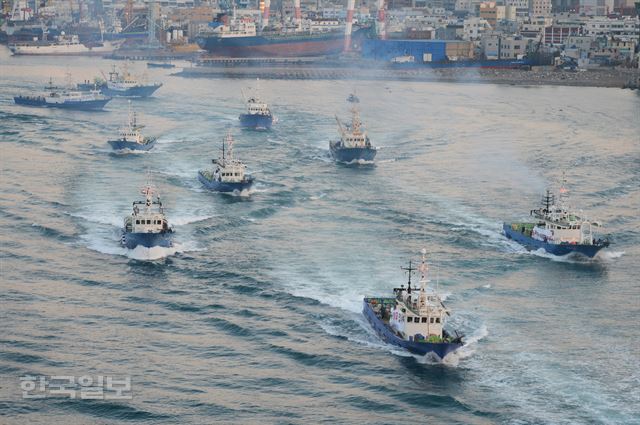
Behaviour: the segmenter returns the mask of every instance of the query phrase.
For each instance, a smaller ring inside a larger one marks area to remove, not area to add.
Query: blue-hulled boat
[[[145,137],[141,132],[143,125],[138,124],[136,112],[132,108],[129,102],[129,119],[127,125],[120,129],[119,138],[114,140],[109,140],[108,142],[114,150],[123,151],[148,151],[156,144],[156,137]]]
[[[376,332],[385,342],[401,347],[414,354],[421,355],[435,355],[437,359],[443,360],[446,356],[463,346],[463,337],[453,330],[454,335],[445,330],[446,319],[450,314],[444,305],[440,296],[432,287],[428,287],[426,255],[426,250],[422,250],[421,266],[417,269],[421,272],[420,288],[411,288],[411,273],[416,270],[409,261],[409,268],[402,268],[409,273],[408,287],[402,285],[398,288],[394,288],[394,297],[365,297],[363,303],[363,314]]]
[[[17,105],[67,109],[86,111],[93,111],[102,110],[105,106],[112,98],[104,95],[95,90],[80,90],[54,86],[51,78],[44,92],[35,96],[25,95],[14,96],[14,101]]]
[[[147,67],[150,68],[157,68],[168,69],[175,68],[175,65],[169,62],[147,62]]]
[[[248,97],[246,101],[247,103],[247,113],[240,114],[239,118],[241,127],[256,130],[263,129],[270,129],[273,123],[273,116],[267,103],[261,100],[259,96],[259,88],[257,85],[256,87],[254,95]]]
[[[131,74],[125,65],[119,72],[114,65],[108,77],[101,87],[102,93],[109,96],[130,97],[146,98],[150,96],[157,90],[162,87],[162,83],[157,82],[151,83],[147,82],[145,77],[139,79]]]
[[[126,217],[124,221],[124,227],[121,239],[122,245],[129,249],[134,249],[139,246],[148,248],[157,247],[172,247],[173,230],[169,225],[165,216],[163,205],[160,200],[160,196],[156,194],[156,199],[153,198],[154,191],[149,184],[141,191],[145,196],[145,201],[133,201],[133,211],[131,215]]]
[[[519,243],[530,250],[536,250],[541,248],[554,255],[561,256],[574,253],[583,255],[590,258],[594,257],[600,250],[610,245],[609,241],[602,239],[596,239],[593,232],[593,227],[601,227],[598,222],[590,221],[568,209],[566,201],[566,190],[563,185],[557,198],[549,189],[543,198],[541,207],[530,211],[530,215],[536,219],[532,222],[525,222],[503,223],[503,230],[506,237]]]
[[[332,156],[336,161],[344,163],[370,162],[374,160],[377,152],[376,148],[372,146],[370,140],[365,131],[362,130],[362,125],[357,108],[354,106],[352,109],[352,121],[350,125],[343,125],[337,116],[335,116],[341,136],[340,140],[330,142],[330,151]]]
[[[250,189],[254,182],[253,176],[245,174],[246,165],[239,160],[235,159],[233,155],[233,146],[234,142],[230,131],[222,142],[222,153],[221,157],[212,160],[214,167],[208,170],[200,170],[198,173],[198,179],[207,189],[218,192],[240,192]]]

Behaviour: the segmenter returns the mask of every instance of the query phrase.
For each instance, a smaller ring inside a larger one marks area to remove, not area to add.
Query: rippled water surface
[[[165,83],[153,99],[132,101],[158,145],[148,154],[112,155],[106,142],[126,118],[127,100],[115,99],[102,113],[70,112],[14,106],[12,95],[34,90],[70,71],[77,80],[90,79],[111,62],[86,58],[10,58],[5,50],[0,56],[1,199],[0,208],[2,270],[0,292],[0,423],[317,423],[409,423],[512,424],[637,423],[640,416],[639,367],[640,255],[640,95],[615,89],[392,82],[298,81],[262,81],[261,88],[279,121],[269,133],[237,130],[237,117],[243,108],[240,89],[255,83],[247,80],[185,79],[171,75],[172,70],[149,70],[149,77]],[[369,329],[360,312],[363,295],[386,294],[405,279],[399,266],[425,246],[453,314],[450,323],[467,334],[468,346],[444,365],[418,359],[383,344]],[[525,219],[547,185],[557,183],[565,170],[574,204],[603,223],[614,244],[592,262],[529,253],[500,236],[502,220]],[[161,193],[178,242],[175,249],[132,253],[119,247],[119,229],[149,170]],[[131,375],[132,400],[22,399],[19,377],[27,375]],[[356,87],[364,120],[374,144],[381,147],[375,166],[349,167],[335,165],[328,158],[328,141],[338,136],[333,114],[346,114],[346,96]],[[202,190],[195,173],[218,154],[220,140],[229,126],[235,129],[236,151],[259,181],[249,197],[220,196]]]

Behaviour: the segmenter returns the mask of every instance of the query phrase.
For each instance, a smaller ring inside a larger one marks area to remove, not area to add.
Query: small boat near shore
[[[175,68],[175,65],[169,62],[147,62],[147,67],[150,68],[155,68],[168,69]]]
[[[445,330],[446,319],[450,314],[437,290],[432,287],[428,286],[428,267],[426,259],[426,250],[422,249],[421,265],[417,269],[420,273],[420,289],[413,288],[411,281],[412,272],[416,270],[410,260],[408,268],[402,268],[409,273],[408,284],[406,288],[402,285],[398,288],[393,289],[394,297],[365,297],[363,301],[363,314],[378,335],[387,343],[403,348],[416,355],[434,355],[436,359],[443,360],[449,354],[454,352],[463,346],[463,336],[456,331],[449,331]]]

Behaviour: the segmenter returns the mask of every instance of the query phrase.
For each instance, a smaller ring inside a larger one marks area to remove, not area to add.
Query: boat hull
[[[123,150],[138,151],[149,151],[154,146],[156,142],[155,137],[150,139],[146,139],[145,143],[141,144],[136,142],[122,139],[116,140],[109,140],[108,142],[114,150],[123,151]]]
[[[101,92],[105,95],[109,96],[128,97],[149,97],[157,90],[163,85],[161,84],[152,84],[154,85],[138,86],[126,88],[111,88],[105,85],[101,88]]]
[[[172,238],[173,232],[150,233],[138,233],[124,232],[122,235],[121,242],[123,246],[129,249],[134,249],[139,246],[148,248],[157,247],[163,247],[168,248],[173,246]]]
[[[111,98],[82,101],[47,102],[44,97],[17,96],[13,98],[16,104],[26,106],[57,108],[90,111],[102,110],[111,99]]]
[[[397,336],[374,312],[369,303],[366,297],[363,302],[363,314],[376,332],[385,342],[407,349],[411,353],[418,355],[434,354],[441,360],[464,345],[460,342],[446,342],[434,343],[407,341]]]
[[[239,117],[241,127],[253,129],[270,129],[272,125],[273,121],[272,115],[246,114],[241,114]]]
[[[252,177],[248,177],[245,181],[236,183],[216,181],[217,180],[211,180],[206,177],[199,171],[198,176],[199,181],[208,189],[212,191],[227,193],[239,192],[250,189],[252,187],[254,180]]]
[[[594,244],[590,245],[580,244],[554,244],[538,240],[531,237],[518,230],[514,230],[511,224],[503,223],[503,231],[506,237],[519,243],[529,250],[536,250],[541,248],[550,253],[557,256],[563,256],[568,254],[577,253],[593,258],[600,250],[607,246],[607,244]]]
[[[377,151],[375,148],[340,148],[333,144],[330,145],[331,156],[337,161],[345,163],[350,163],[360,161],[373,161],[376,155]]]
[[[150,68],[155,68],[170,69],[175,67],[175,65],[174,64],[156,63],[147,63],[147,67]]]
[[[321,56],[341,53],[344,48],[344,33],[333,33],[331,34],[321,34],[310,36],[259,36],[222,38],[218,37],[201,37],[197,39],[198,45],[212,54],[220,56],[235,57],[290,57]]]

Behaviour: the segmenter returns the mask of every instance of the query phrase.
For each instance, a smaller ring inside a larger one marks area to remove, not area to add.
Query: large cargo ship
[[[343,30],[317,33],[303,32],[297,30],[287,31],[264,31],[258,35],[255,23],[247,19],[237,19],[233,17],[224,17],[222,21],[215,21],[211,23],[208,30],[199,34],[196,41],[201,48],[216,56],[237,57],[295,57],[332,55],[340,53],[344,48],[345,35]]]

